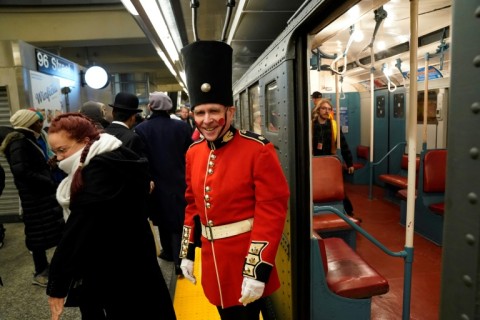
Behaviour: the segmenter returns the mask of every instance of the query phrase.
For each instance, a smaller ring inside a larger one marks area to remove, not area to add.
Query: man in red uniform
[[[234,128],[231,124],[235,113],[231,89],[232,73],[232,48],[225,43],[216,41],[197,41],[182,49],[185,66],[190,99],[196,125],[204,138],[192,144],[186,155],[187,206],[186,210],[181,253],[181,268],[186,278],[195,283],[193,272],[194,246],[194,215],[200,215],[202,238],[202,285],[208,301],[217,306],[221,319],[258,319],[263,299],[278,289],[280,285],[275,265],[275,258],[284,227],[289,195],[288,186],[273,145],[260,135]]]

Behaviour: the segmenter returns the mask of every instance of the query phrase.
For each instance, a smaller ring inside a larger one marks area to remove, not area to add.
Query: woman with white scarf
[[[121,141],[108,134],[101,134],[90,119],[78,113],[67,113],[58,116],[52,121],[49,131],[49,142],[59,162],[59,167],[68,174],[57,189],[57,199],[64,209],[64,217],[66,221],[65,232],[52,258],[47,289],[48,299],[53,319],[60,319],[66,298],[66,306],[79,306],[82,314],[82,319],[175,319],[175,314],[170,296],[157,261],[154,239],[147,218],[146,204],[149,192],[148,162],[121,145]]]

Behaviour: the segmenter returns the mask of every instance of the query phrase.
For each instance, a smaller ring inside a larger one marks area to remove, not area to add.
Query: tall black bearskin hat
[[[233,105],[232,80],[232,49],[228,44],[218,41],[196,41],[185,47],[181,50],[185,69],[190,102],[192,111],[198,105],[208,103],[217,103],[228,107]]]

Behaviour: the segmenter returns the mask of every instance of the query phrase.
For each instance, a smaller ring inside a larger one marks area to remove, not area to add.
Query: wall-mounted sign
[[[431,80],[442,78],[443,78],[443,76],[440,70],[439,70],[433,66],[429,66],[428,69],[428,79]],[[422,67],[418,69],[417,74],[417,81],[425,81],[425,69],[426,68]],[[403,72],[403,75],[408,77],[410,76],[410,72]]]
[[[44,73],[74,80],[79,76],[75,73],[75,68],[74,63],[45,51],[39,49],[35,49],[37,68],[38,71]]]
[[[30,70],[31,91],[32,101],[32,107],[44,113],[46,117],[44,125],[48,126],[52,118],[66,109],[65,108],[63,103],[59,79],[52,76]]]

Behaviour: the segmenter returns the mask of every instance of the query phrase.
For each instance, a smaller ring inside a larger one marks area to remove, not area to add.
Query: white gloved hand
[[[182,259],[180,267],[185,278],[187,279],[195,285],[196,283],[196,279],[193,273],[194,262],[192,260],[186,259]]]
[[[242,285],[241,297],[239,300],[240,304],[241,303],[245,306],[249,303],[253,302],[258,299],[262,297],[265,287],[265,283],[262,282],[251,278],[245,277],[244,277]]]

